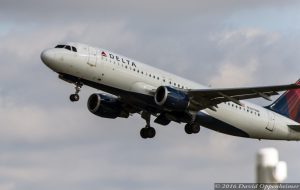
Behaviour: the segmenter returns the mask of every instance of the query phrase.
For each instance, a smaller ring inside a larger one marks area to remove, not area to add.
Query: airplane
[[[79,100],[79,93],[83,84],[104,92],[91,94],[86,103],[89,111],[99,117],[112,119],[119,118],[126,118],[137,113],[145,120],[146,124],[140,131],[140,136],[145,139],[155,137],[157,131],[150,124],[151,116],[155,117],[154,123],[166,126],[171,122],[185,123],[184,131],[188,134],[198,134],[201,126],[226,134],[241,137],[259,139],[300,141],[300,81],[287,85],[232,88],[215,88],[207,87],[167,72],[101,48],[96,48],[82,43],[70,42],[57,45],[53,48],[45,49],[41,54],[41,59],[45,65],[57,73],[60,79],[75,85],[75,93],[70,95],[70,99],[73,103]],[[278,95],[281,91],[286,91],[278,99],[268,106],[262,107],[246,101],[246,99],[261,98],[271,101],[271,96]]]

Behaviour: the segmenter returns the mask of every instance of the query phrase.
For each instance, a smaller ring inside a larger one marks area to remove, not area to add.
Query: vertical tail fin
[[[300,89],[292,89],[294,90],[289,90],[287,91],[282,95],[272,104],[268,107],[269,109],[287,117],[299,123],[300,123]],[[300,85],[300,78],[296,83],[296,84]]]

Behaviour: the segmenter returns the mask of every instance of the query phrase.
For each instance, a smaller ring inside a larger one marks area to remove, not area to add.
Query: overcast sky
[[[67,96],[74,92],[73,86],[58,79],[56,74],[43,65],[40,59],[40,52],[61,42],[73,41],[80,42],[107,49],[188,78],[205,85],[220,87],[284,84],[296,81],[300,75],[300,13],[300,1],[266,0],[228,0],[224,1],[210,0],[171,0],[153,1],[130,0],[125,1],[71,0],[54,0],[50,1],[30,0],[0,0],[0,186],[0,190],[57,190],[70,189],[75,190],[98,189],[115,190],[122,189],[135,190],[146,189],[157,190],[212,189],[214,182],[255,182],[255,155],[258,149],[272,146],[280,150],[280,159],[288,162],[288,182],[299,182],[299,170],[300,145],[296,142],[262,141],[228,136],[203,128],[198,135],[185,135],[183,125],[173,123],[165,127],[153,124],[157,131],[157,135],[154,139],[144,140],[140,138],[139,131],[145,124],[138,114],[127,119],[108,120],[94,116],[86,109],[86,100],[95,90],[84,86],[81,95],[81,101],[77,103],[70,103]],[[258,100],[259,104],[266,105],[270,103]]]

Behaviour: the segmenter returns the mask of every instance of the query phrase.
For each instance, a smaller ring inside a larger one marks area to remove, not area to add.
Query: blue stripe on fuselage
[[[123,101],[126,103],[134,105],[142,110],[146,110],[152,114],[165,112],[155,103],[153,96],[146,95],[138,93],[123,90],[119,89],[109,86],[98,83],[83,79],[79,80],[88,86],[122,97],[121,101]],[[212,130],[216,131],[230,135],[244,137],[248,137],[249,139],[249,134],[229,124],[215,118],[209,115],[199,111],[196,118],[196,122],[203,126]],[[186,123],[190,122],[186,120],[185,112],[177,112],[173,114],[177,117],[181,117],[182,121],[180,121]],[[72,81],[78,81],[78,78],[70,75],[60,74],[66,79]]]

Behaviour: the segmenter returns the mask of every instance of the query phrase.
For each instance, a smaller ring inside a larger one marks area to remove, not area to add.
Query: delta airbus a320
[[[58,74],[59,78],[75,85],[75,93],[70,95],[70,100],[74,102],[79,100],[79,92],[82,86],[86,85],[105,92],[92,94],[89,98],[87,104],[89,111],[100,117],[114,119],[119,117],[126,118],[135,113],[139,113],[146,122],[146,126],[139,131],[142,138],[152,138],[156,135],[156,131],[150,124],[150,117],[155,116],[154,122],[163,125],[167,125],[171,122],[185,123],[185,133],[194,134],[199,132],[201,126],[223,133],[236,136],[259,139],[290,140],[300,140],[300,82],[286,85],[239,88],[210,88],[172,74],[106,50],[78,43],[66,43],[43,51],[40,58],[47,66]],[[287,91],[268,107],[262,107],[243,100],[261,97],[270,101],[271,96],[276,95],[282,91]]]

